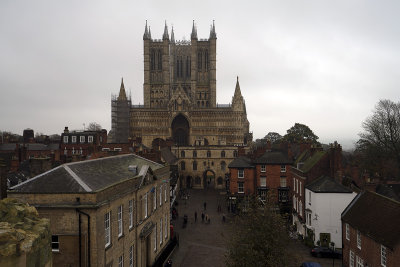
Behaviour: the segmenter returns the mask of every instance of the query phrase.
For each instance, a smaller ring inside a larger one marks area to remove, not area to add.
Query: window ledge
[[[110,243],[105,246],[105,251],[106,251],[112,247],[112,243]]]

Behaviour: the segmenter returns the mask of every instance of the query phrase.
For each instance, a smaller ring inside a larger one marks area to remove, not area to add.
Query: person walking
[[[202,222],[204,222],[204,218],[205,218],[204,212],[203,211],[201,215],[202,219]]]
[[[196,210],[194,214],[195,222],[197,222],[197,212]]]

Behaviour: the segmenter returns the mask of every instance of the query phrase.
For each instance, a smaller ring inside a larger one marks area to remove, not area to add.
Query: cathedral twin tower
[[[146,23],[143,37],[144,51],[144,105],[131,105],[131,100],[127,98],[123,82],[122,81],[119,96],[112,99],[112,142],[127,142],[129,138],[141,139],[143,144],[150,147],[164,142],[170,138],[176,146],[244,146],[252,139],[247,118],[245,102],[241,94],[239,83],[237,79],[234,95],[231,104],[216,105],[216,43],[217,39],[214,22],[211,27],[208,39],[198,39],[196,26],[193,24],[190,41],[175,41],[173,27],[170,35],[166,24],[162,39],[152,39],[150,27]]]

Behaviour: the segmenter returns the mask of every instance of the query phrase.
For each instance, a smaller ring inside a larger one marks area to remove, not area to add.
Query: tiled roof
[[[63,193],[99,191],[113,184],[121,181],[139,175],[139,173],[134,174],[127,168],[134,164],[140,172],[143,167],[149,167],[154,170],[164,166],[133,154],[129,154],[91,160],[77,162],[65,164],[46,172],[31,179],[10,189],[20,192],[43,193]]]
[[[326,155],[327,153],[327,151],[315,151],[311,156],[309,151],[304,151],[296,161],[296,166],[298,162],[299,163],[303,163],[300,168],[300,170],[304,172],[308,172],[312,167],[322,159],[322,157]]]
[[[306,184],[306,188],[316,193],[352,193],[353,191],[349,188],[348,188],[341,184],[337,181],[330,177],[325,176],[321,176],[321,177],[307,185]]]
[[[244,156],[234,159],[228,166],[228,168],[252,168],[254,167],[250,159]]]
[[[277,151],[266,151],[262,156],[258,158],[253,161],[256,164],[292,164],[293,162],[287,158],[288,157],[281,152]]]
[[[342,221],[349,224],[354,228],[358,230],[363,234],[371,238],[377,242],[393,250],[400,243],[400,202],[398,202],[370,191],[363,191],[349,204],[342,214]]]

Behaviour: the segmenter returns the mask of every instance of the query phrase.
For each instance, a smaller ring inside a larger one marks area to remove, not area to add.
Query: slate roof
[[[354,228],[359,230],[363,234],[371,238],[377,242],[393,250],[400,243],[400,203],[391,199],[369,191],[363,191],[355,197],[351,203],[347,207],[342,214],[342,221],[349,224]]]
[[[168,147],[165,147],[161,149],[161,155],[164,160],[170,165],[174,165],[176,164],[178,160],[176,156],[172,153]]]
[[[316,193],[352,193],[353,191],[349,188],[344,186],[334,179],[330,177],[326,176],[321,176],[321,177],[315,180],[306,186],[306,188]]]
[[[400,184],[379,184],[376,188],[376,193],[393,199],[400,202]]]
[[[5,144],[0,144],[0,150],[4,151],[8,151],[10,150],[12,151],[16,149],[16,145],[18,144],[14,143],[3,143]]]
[[[281,152],[277,151],[266,151],[262,156],[258,158],[253,161],[256,164],[265,164],[269,165],[276,164],[292,164],[293,162],[287,158],[288,157]]]
[[[251,159],[248,158],[244,156],[242,156],[233,160],[228,166],[228,168],[252,168],[254,167],[252,163]]]
[[[295,164],[298,165],[298,163],[302,163],[299,168],[301,171],[306,172],[307,172],[317,163],[327,154],[327,151],[316,151],[311,155],[310,151],[308,150],[306,150],[297,158]]]
[[[164,166],[133,154],[128,154],[104,158],[97,159],[64,164],[31,179],[10,189],[19,192],[42,193],[69,193],[86,192],[99,191],[111,185],[126,179],[140,175],[143,169],[150,168],[154,170]],[[134,174],[127,168],[132,165],[136,165],[140,173]]]

